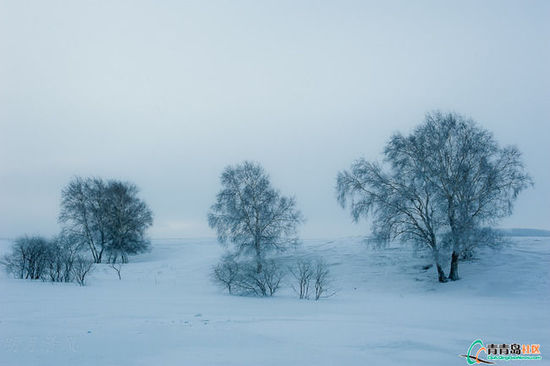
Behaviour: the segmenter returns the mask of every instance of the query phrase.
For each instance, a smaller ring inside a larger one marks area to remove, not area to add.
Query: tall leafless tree
[[[275,189],[271,185],[269,177],[258,163],[246,162],[234,166],[228,166],[221,175],[222,190],[218,193],[216,201],[211,207],[208,217],[209,226],[217,231],[218,239],[222,244],[233,243],[238,254],[250,255],[255,260],[257,273],[261,273],[265,257],[268,252],[276,250],[282,250],[298,241],[296,228],[303,220],[301,213],[296,208],[295,198],[283,196]]]

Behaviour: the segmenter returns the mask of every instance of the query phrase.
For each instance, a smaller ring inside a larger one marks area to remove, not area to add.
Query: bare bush
[[[290,267],[289,271],[294,279],[292,287],[298,295],[300,299],[310,299],[311,295],[316,300],[331,296],[336,292],[330,287],[331,281],[329,266],[323,259],[319,258],[315,259],[311,258],[303,258],[296,261],[294,265]]]
[[[315,296],[315,300],[319,300],[320,298],[327,297],[334,295],[335,291],[330,288],[331,280],[329,266],[325,261],[321,259],[317,259],[314,266],[313,277],[314,288]]]
[[[221,285],[228,290],[229,294],[233,294],[234,287],[240,276],[241,276],[239,263],[236,261],[234,255],[228,254],[222,258],[221,262],[216,265],[213,270],[212,276],[214,281]]]
[[[278,290],[285,275],[285,270],[279,263],[274,260],[264,260],[261,264],[262,270],[258,273],[256,261],[252,261],[237,263],[237,273],[232,284],[232,293],[247,296],[273,296]]]
[[[75,281],[81,286],[84,286],[86,283],[86,276],[93,270],[94,266],[94,261],[91,260],[79,254],[75,259],[73,267],[73,273]]]
[[[48,280],[54,282],[71,282],[74,280],[73,273],[73,266],[76,258],[81,249],[79,244],[70,237],[63,233],[50,241],[46,261],[47,265],[46,269],[46,273],[42,280]]]
[[[6,270],[17,278],[24,279],[39,279],[43,277],[47,269],[47,258],[49,254],[49,244],[47,239],[39,236],[28,237],[27,236],[16,239],[12,247],[12,252],[4,257],[4,261],[6,265]]]
[[[289,268],[289,271],[294,280],[291,286],[298,295],[300,299],[309,299],[310,293],[311,282],[314,275],[314,271],[313,264],[311,259],[298,259],[294,265]]]

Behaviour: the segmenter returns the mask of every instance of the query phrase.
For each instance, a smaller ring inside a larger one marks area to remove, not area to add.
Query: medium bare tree
[[[127,262],[127,256],[145,251],[149,248],[150,244],[144,232],[152,225],[152,212],[138,196],[138,189],[134,184],[113,180],[105,181],[99,178],[82,178],[76,177],[62,190],[61,212],[59,218],[70,238],[89,248],[95,263],[101,263],[106,252],[109,256],[109,262],[115,262],[120,258],[123,262]]]
[[[219,242],[225,245],[229,242],[234,245],[237,254],[251,255],[256,264],[256,272],[261,274],[263,264],[267,254],[272,251],[279,251],[298,242],[296,228],[303,220],[301,213],[296,208],[295,198],[283,196],[271,186],[269,177],[259,163],[245,162],[235,166],[230,166],[225,169],[221,177],[222,189],[217,196],[216,203],[212,205],[208,217],[208,222],[210,227],[216,230]]]
[[[107,195],[107,188],[105,183],[102,179],[96,178],[85,178],[75,177],[62,191],[61,209],[59,217],[59,222],[64,225],[64,229],[72,238],[90,249],[94,262],[101,263],[103,255],[108,243],[107,236],[107,224],[108,220],[107,213],[108,200]]]
[[[106,235],[108,245],[106,248],[109,254],[109,263],[116,263],[119,257],[123,264],[128,262],[128,255],[138,254],[148,250],[150,246],[150,242],[146,236],[146,231],[153,223],[152,213],[146,204],[138,196],[139,189],[133,184],[111,180],[107,184],[106,194],[108,203],[106,207],[107,218]]]

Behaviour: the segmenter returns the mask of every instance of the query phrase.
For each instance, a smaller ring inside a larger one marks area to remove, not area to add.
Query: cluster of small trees
[[[85,285],[86,275],[93,269],[93,262],[81,253],[78,247],[74,242],[69,240],[65,236],[61,235],[51,240],[38,236],[29,237],[27,236],[16,239],[12,248],[12,252],[4,258],[7,270],[17,278],[48,281],[55,282],[76,282],[81,285]]]
[[[291,284],[292,287],[300,299],[308,299],[313,298],[318,301],[321,297],[327,297],[333,295],[334,291],[329,287],[331,281],[329,268],[326,262],[320,258],[315,259],[309,258],[298,259],[295,263],[289,270],[293,280]]]
[[[289,270],[279,255],[287,249],[298,244],[297,226],[304,221],[302,214],[297,210],[295,198],[284,196],[271,186],[269,177],[260,165],[252,162],[245,162],[239,165],[226,167],[221,177],[222,190],[218,193],[216,201],[211,207],[208,217],[209,226],[216,230],[219,242],[229,249],[213,270],[213,279],[225,287],[230,294],[265,296],[272,296],[280,287]],[[318,264],[323,267],[324,275],[318,280],[323,282],[316,300],[326,294],[329,276],[328,267],[323,261]]]
[[[86,275],[92,270],[95,263],[101,263],[105,257],[120,278],[121,263],[126,263],[129,256],[147,251],[150,247],[150,242],[146,236],[146,231],[152,224],[152,212],[138,196],[138,188],[130,183],[113,180],[105,180],[98,178],[80,178],[76,177],[62,191],[61,211],[59,217],[62,228],[61,234],[51,240],[39,236],[29,237],[21,237],[15,240],[11,253],[3,258],[8,271],[18,278],[50,280],[56,282],[70,282],[75,281],[81,285],[85,284]]]
[[[475,248],[482,244],[495,242],[498,238],[489,227],[501,218],[511,214],[513,203],[520,192],[532,184],[531,178],[525,171],[519,150],[512,146],[500,147],[491,133],[477,125],[474,121],[457,114],[435,112],[427,115],[425,121],[407,136],[398,133],[391,137],[384,150],[384,164],[359,159],[352,164],[351,169],[339,173],[337,179],[338,200],[343,207],[349,205],[354,220],[367,216],[373,216],[372,228],[375,239],[382,241],[397,239],[412,241],[432,251],[439,281],[458,280],[458,264],[460,259],[471,257]],[[447,277],[442,266],[441,250],[450,250],[450,271]]]

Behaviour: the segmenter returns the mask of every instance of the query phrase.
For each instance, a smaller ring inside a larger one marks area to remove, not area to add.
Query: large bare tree
[[[427,115],[423,123],[407,136],[398,133],[391,137],[384,150],[385,162],[389,165],[384,169],[375,163],[360,160],[353,164],[351,170],[339,173],[337,187],[339,201],[344,207],[347,201],[351,200],[351,213],[355,219],[369,214],[373,214],[373,231],[377,237],[389,239],[401,236],[427,245],[434,254],[439,280],[443,282],[446,278],[439,263],[439,247],[443,238],[451,243],[452,248],[450,269],[448,279],[458,280],[458,262],[462,253],[476,245],[475,241],[482,242],[483,226],[495,224],[499,219],[511,214],[514,202],[520,192],[533,183],[525,170],[519,150],[514,146],[500,147],[491,133],[477,125],[474,121],[453,113],[444,113],[436,111]]]
[[[532,185],[532,180],[525,170],[520,151],[514,146],[501,147],[490,132],[480,126],[471,119],[455,113],[445,113],[436,111],[426,115],[424,122],[415,129],[411,135],[407,137],[397,134],[392,137],[387,149],[389,158],[398,164],[412,166],[419,172],[428,177],[436,189],[439,205],[445,215],[452,244],[451,266],[449,276],[451,280],[459,279],[458,264],[461,253],[467,248],[475,244],[470,241],[476,239],[479,228],[484,225],[493,225],[500,219],[511,214],[514,202],[520,192]]]

